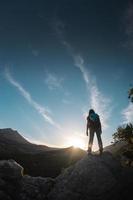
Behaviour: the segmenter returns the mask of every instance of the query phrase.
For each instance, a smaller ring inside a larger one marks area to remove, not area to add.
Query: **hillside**
[[[24,167],[24,173],[27,174],[34,176],[41,176],[46,177],[50,176],[51,177],[55,177],[60,174],[63,169],[73,164],[83,157],[86,153],[86,152],[80,149],[74,149],[73,147],[65,148],[53,148],[46,146],[33,144],[29,142],[24,138],[18,132],[11,129],[1,129],[0,132],[0,160],[9,159],[13,159]]]
[[[45,150],[53,149],[49,147],[44,145],[39,145],[33,144],[28,141],[22,136],[17,131],[10,128],[6,128],[4,129],[0,129],[0,152],[4,154],[7,153],[8,155],[9,151],[11,153],[16,153],[16,151],[20,153],[31,153],[31,154],[43,152]]]
[[[30,144],[30,142],[29,142],[23,137],[15,130],[13,130],[10,128],[6,128],[4,129],[0,129],[0,140],[6,140],[8,143],[10,140],[10,144],[12,140],[12,143],[16,143],[14,142],[24,144]]]

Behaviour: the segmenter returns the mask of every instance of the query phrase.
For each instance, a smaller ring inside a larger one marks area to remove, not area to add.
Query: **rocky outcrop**
[[[20,200],[29,200],[33,199],[40,200],[44,200],[47,196],[47,195],[53,187],[53,186],[55,183],[54,179],[50,178],[35,177],[25,176],[24,176],[20,183],[20,190],[18,195]]]
[[[26,175],[23,175],[23,168],[17,163],[13,160],[2,160],[4,161],[0,161],[0,199],[3,200],[34,200],[32,199],[41,200],[45,200],[45,198],[50,191],[53,186],[55,182],[54,179],[50,178],[35,177],[31,177]]]
[[[122,186],[120,182],[120,178],[122,173],[122,169],[118,162],[113,159],[112,155],[108,153],[104,153],[102,156],[96,155],[90,155],[85,157],[74,166],[69,168],[62,174],[56,179],[56,184],[54,188],[49,195],[49,200],[61,200],[61,199],[65,200],[69,199],[74,200],[84,200],[89,199],[93,200],[112,199],[120,199],[119,197]]]
[[[36,177],[32,177],[27,175],[23,175],[23,168],[13,160],[8,160],[0,161],[0,199],[5,200],[34,200],[32,199],[41,200],[102,200],[120,200],[129,199],[133,189],[133,168],[125,168],[121,167],[120,163],[115,159],[113,157],[110,153],[104,152],[103,155],[92,155],[86,156],[74,165],[64,170],[56,179],[48,178]]]
[[[1,161],[0,162],[0,178],[4,178],[4,180],[20,180],[22,178],[23,168],[17,163],[13,160],[3,161],[5,160]]]

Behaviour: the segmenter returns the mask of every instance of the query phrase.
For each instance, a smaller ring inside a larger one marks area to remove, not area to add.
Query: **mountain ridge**
[[[54,148],[46,146],[47,145],[41,145],[35,144],[30,142],[25,138],[16,130],[10,129],[12,128],[3,128],[5,129],[0,129],[0,151],[4,153],[3,150],[3,148],[5,152],[6,150],[6,148],[4,148],[7,144],[9,149],[10,147],[10,151],[16,151],[16,145],[17,147],[17,151],[19,151],[23,153],[28,153],[26,152],[32,153],[36,153],[43,152],[45,150],[50,150],[54,149]]]
[[[74,163],[83,157],[86,153],[84,150],[78,149],[80,148],[74,149],[73,147],[61,148],[54,148],[46,146],[33,144],[29,142],[24,138],[15,130],[15,131],[9,128],[10,129],[0,129],[0,160],[7,159],[13,159],[24,167],[24,173],[34,176],[41,176],[45,177],[46,176],[55,177],[61,173],[62,169],[63,169]],[[31,167],[32,164],[32,169]]]
[[[22,135],[21,136],[17,130],[14,130],[10,128],[2,128],[4,129],[0,129],[0,136],[8,140],[13,141],[20,143],[28,144],[31,142],[27,141]]]

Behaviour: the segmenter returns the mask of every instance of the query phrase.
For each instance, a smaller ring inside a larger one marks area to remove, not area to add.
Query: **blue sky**
[[[133,116],[133,106],[129,101],[127,97],[130,84],[133,84],[133,67],[133,5],[131,1],[112,1],[108,2],[104,0],[100,1],[75,0],[71,1],[70,0],[44,1],[41,0],[37,1],[4,1],[0,6],[0,30],[1,34],[0,41],[1,44],[0,49],[0,107],[1,117],[0,124],[1,128],[6,127],[10,127],[17,130],[25,137],[34,142],[61,147],[72,145],[74,140],[82,141],[86,149],[88,140],[85,135],[86,125],[86,117],[89,109],[93,108],[100,116],[104,133],[102,134],[104,146],[108,145],[112,140],[112,135],[118,126],[123,123],[132,122]],[[93,147],[96,148],[97,141]]]

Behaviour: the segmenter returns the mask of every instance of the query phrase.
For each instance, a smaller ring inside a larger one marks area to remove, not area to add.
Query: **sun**
[[[80,148],[85,149],[85,144],[83,140],[79,138],[74,138],[76,137],[70,139],[70,145],[74,147],[75,148]]]

